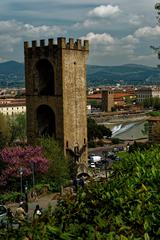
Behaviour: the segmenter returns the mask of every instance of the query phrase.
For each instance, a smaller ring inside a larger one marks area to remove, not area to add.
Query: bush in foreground
[[[33,224],[28,228],[23,228],[18,232],[20,240],[21,235],[29,234],[31,239],[37,240],[42,239],[48,240],[53,239],[63,239],[70,240],[74,239],[83,240],[83,239],[90,240],[143,240],[156,240],[160,239],[160,230],[159,226],[160,218],[160,206],[159,202],[160,196],[160,185],[159,181],[160,177],[160,146],[154,146],[148,150],[140,152],[130,153],[127,157],[113,165],[113,171],[109,178],[103,182],[93,182],[87,185],[84,190],[80,190],[76,197],[70,196],[59,202],[57,207],[53,214],[50,209],[40,220]],[[12,239],[18,239],[12,237]]]

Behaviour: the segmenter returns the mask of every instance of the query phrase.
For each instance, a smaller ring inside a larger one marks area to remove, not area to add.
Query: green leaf
[[[120,240],[128,240],[128,238],[123,235],[121,235],[120,238]]]
[[[144,235],[144,239],[146,240],[150,240],[150,238],[148,234],[149,233],[145,233]]]

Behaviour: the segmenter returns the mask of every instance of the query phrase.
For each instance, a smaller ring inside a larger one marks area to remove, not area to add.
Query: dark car
[[[96,167],[98,168],[102,168],[104,165],[102,161],[95,163]]]
[[[117,155],[113,152],[108,152],[108,156],[106,156],[110,159],[114,160],[116,156]]]

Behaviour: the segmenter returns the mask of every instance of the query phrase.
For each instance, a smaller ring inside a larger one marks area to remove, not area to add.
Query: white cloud
[[[152,54],[140,55],[135,54],[135,55],[130,56],[130,61],[133,62],[138,63],[136,64],[150,65],[151,62],[153,62],[155,67],[156,66],[158,65],[158,59],[156,54]]]
[[[139,43],[139,39],[135,38],[133,35],[129,35],[121,39],[122,43],[124,44],[128,44],[133,45]]]
[[[79,22],[73,25],[73,28],[76,29],[88,28],[95,27],[98,23],[99,22],[89,19],[84,20],[86,21],[80,22]]]
[[[90,43],[90,62],[91,64],[95,64],[94,59],[98,57],[99,63],[100,64],[104,65],[106,64],[114,59],[116,65],[118,62],[122,64],[127,60],[127,62],[132,62],[131,59],[133,59],[133,56],[136,56],[136,50],[137,46],[139,43],[139,39],[132,35],[128,35],[124,37],[120,38],[114,37],[111,35],[106,33],[100,34],[98,34],[91,32],[84,37],[81,38],[84,39],[88,39]],[[105,60],[107,62],[104,62],[104,58]]]
[[[120,14],[120,11],[119,6],[105,5],[101,5],[97,7],[90,11],[89,10],[89,14],[88,12],[89,16],[104,18],[117,15],[119,12]]]
[[[141,24],[143,19],[144,19],[144,16],[142,15],[138,16],[140,15],[130,15],[129,18],[129,23],[132,25],[137,26]]]
[[[114,38],[109,34],[105,33],[101,34],[98,34],[91,32],[89,33],[84,37],[81,38],[84,39],[90,40],[88,41],[92,44],[109,44],[107,43],[112,44],[114,43]]]
[[[139,28],[139,29],[135,31],[134,35],[137,37],[141,38],[142,37],[146,38],[147,37],[156,37],[160,36],[160,26],[156,25],[158,26],[152,27],[148,26],[141,28]]]
[[[23,41],[44,39],[56,36],[60,34],[64,34],[64,32],[60,27],[54,26],[48,26],[44,25],[40,26],[36,26],[29,24],[24,24],[20,22],[13,20],[9,20],[11,21],[0,21],[0,43],[1,41],[0,48],[0,52],[1,56],[0,57],[0,61],[7,58],[6,57],[7,55],[13,57],[10,59],[16,59],[21,55],[22,57],[23,49]]]

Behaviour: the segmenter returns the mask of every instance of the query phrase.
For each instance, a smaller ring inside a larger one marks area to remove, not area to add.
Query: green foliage
[[[145,108],[151,108],[151,107],[156,110],[160,110],[160,98],[158,97],[153,97],[151,98],[146,98],[143,102],[144,109]]]
[[[118,138],[113,138],[111,139],[112,143],[113,144],[118,144],[122,141]]]
[[[146,135],[147,133],[148,135],[149,129],[149,124],[150,123],[146,122],[144,124],[144,129],[141,130],[142,134]]]
[[[135,143],[129,146],[129,150],[130,154],[132,152],[140,151],[144,151],[150,149],[151,145],[148,141],[148,143],[138,143],[135,141],[133,142]]]
[[[149,112],[148,115],[153,116],[160,116],[160,111],[151,111],[153,112]]]
[[[10,133],[9,128],[7,116],[6,118],[1,112],[0,114],[0,149],[2,149],[6,144],[7,146],[10,137]]]
[[[10,138],[10,142],[11,146],[15,140],[17,140],[23,143],[25,142],[26,136],[26,115],[22,113],[18,114],[17,114],[13,117],[9,119]]]
[[[159,223],[160,215],[159,217],[160,207],[159,200],[160,198],[159,185],[160,173],[160,146],[154,146],[144,152],[136,151],[138,152],[128,154],[120,161],[115,162],[112,167],[112,173],[108,179],[101,182],[95,182],[91,181],[84,189],[79,189],[76,197],[70,195],[58,202],[57,207],[54,212],[50,209],[37,221],[27,226],[21,228],[18,232],[18,238],[16,234],[12,235],[12,239],[20,239],[24,239],[24,236],[30,236],[30,238],[35,240],[42,239],[48,240],[55,239],[84,240],[82,239],[93,240],[102,240],[106,239],[113,240],[140,240],[147,239],[156,240],[160,239]]]
[[[105,127],[104,125],[98,125],[94,119],[90,118],[87,119],[88,131],[88,141],[91,141],[96,139],[96,138],[100,139],[104,138],[102,137],[105,136],[109,138],[110,136],[111,138],[112,133],[110,129]]]
[[[59,203],[58,207],[55,213],[56,225],[62,227],[63,231],[73,235],[75,239],[81,238],[81,239],[160,239],[159,224],[159,213],[160,209],[159,200],[160,195],[159,191],[160,163],[160,146],[154,147],[142,153],[140,152],[135,152],[135,154],[129,154],[122,161],[116,162],[113,166],[113,172],[108,181],[96,183],[92,183],[85,188],[85,190],[79,193],[76,199],[67,199]]]
[[[13,117],[4,116],[1,112],[0,114],[0,149],[2,149],[6,146],[9,145],[13,145],[16,139],[17,140],[24,143],[26,138],[26,123],[25,114],[17,114]]]
[[[101,101],[93,100],[89,100],[86,102],[92,106],[92,107],[97,108],[101,108],[102,106],[102,105]]]
[[[88,148],[95,148],[96,146],[96,145],[95,141],[92,140],[88,142]]]
[[[16,200],[20,198],[21,193],[17,192],[6,192],[8,193],[0,194],[0,204],[5,203],[3,204],[10,202],[16,202]]]
[[[68,169],[69,163],[69,159],[68,159],[64,156],[62,146],[59,144],[60,143],[53,138],[49,137],[43,137],[38,140],[38,144],[43,147],[44,155],[49,161],[49,165],[48,172],[46,175],[46,181],[50,183],[50,182],[54,182],[58,189],[61,185],[65,184],[66,181],[69,177],[69,167]]]

